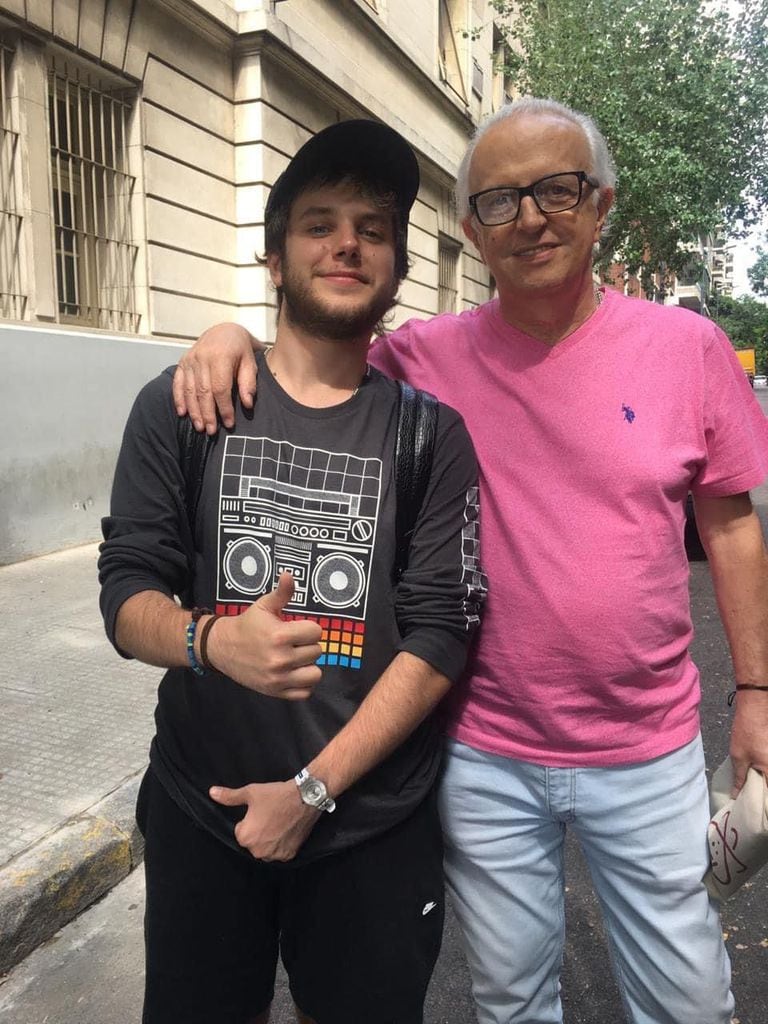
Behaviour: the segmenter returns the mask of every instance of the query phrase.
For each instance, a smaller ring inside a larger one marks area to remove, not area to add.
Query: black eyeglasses
[[[470,208],[481,224],[487,226],[495,226],[514,221],[518,216],[522,197],[531,196],[540,211],[547,214],[563,212],[577,207],[581,201],[584,184],[594,188],[599,187],[599,182],[582,170],[549,175],[525,187],[502,186],[484,190],[468,197]]]

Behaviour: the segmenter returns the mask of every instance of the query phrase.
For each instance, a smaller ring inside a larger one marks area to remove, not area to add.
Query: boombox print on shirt
[[[288,571],[294,576],[295,592],[284,617],[309,618],[321,624],[324,654],[319,663],[360,668],[371,565],[381,493],[382,460],[305,447],[264,437],[228,436],[225,442],[219,500],[219,532],[217,594],[217,613],[230,615],[242,613],[254,600],[273,589],[281,572]]]

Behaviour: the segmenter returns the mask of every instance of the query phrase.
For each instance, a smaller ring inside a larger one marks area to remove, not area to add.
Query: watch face
[[[335,802],[329,797],[325,784],[312,776],[305,768],[293,778],[299,789],[300,797],[304,803],[321,811],[332,812],[335,808]]]
[[[312,780],[305,783],[302,788],[306,798],[314,804],[322,802],[326,796],[325,786],[317,780]]]

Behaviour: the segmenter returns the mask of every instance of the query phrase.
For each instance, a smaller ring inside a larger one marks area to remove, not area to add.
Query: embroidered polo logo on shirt
[[[623,416],[626,421],[631,424],[634,420],[636,415],[632,408],[626,404],[622,404],[622,410]]]

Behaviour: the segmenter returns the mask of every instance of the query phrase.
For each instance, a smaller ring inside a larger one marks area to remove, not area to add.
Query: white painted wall
[[[0,564],[7,564],[55,550],[100,539],[100,518],[107,514],[114,467],[128,413],[138,390],[161,370],[179,360],[180,344],[106,335],[0,324],[0,365],[3,371],[0,386]]]

